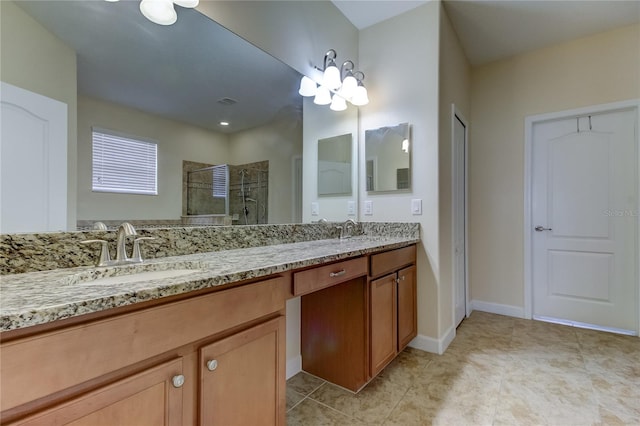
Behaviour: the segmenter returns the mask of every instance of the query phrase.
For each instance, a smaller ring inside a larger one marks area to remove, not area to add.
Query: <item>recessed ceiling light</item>
[[[219,124],[222,126],[228,126],[229,124],[229,122],[223,121],[222,120]]]

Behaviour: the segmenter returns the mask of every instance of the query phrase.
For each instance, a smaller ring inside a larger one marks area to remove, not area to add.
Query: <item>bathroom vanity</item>
[[[370,237],[362,236],[344,240],[319,240],[153,259],[131,272],[82,267],[3,276],[2,327],[0,347],[1,424],[71,424],[78,425],[115,424],[208,424],[285,424],[285,303],[288,298],[302,296],[302,343],[303,369],[357,392],[415,336],[415,246],[417,237]],[[33,307],[27,301],[31,292]]]

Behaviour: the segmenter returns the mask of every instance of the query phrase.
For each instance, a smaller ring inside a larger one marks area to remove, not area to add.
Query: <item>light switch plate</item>
[[[317,202],[312,202],[311,205],[311,215],[314,216],[318,216],[319,214],[319,203]]]
[[[420,199],[412,199],[411,202],[411,211],[413,215],[422,215],[422,200]]]
[[[368,201],[364,201],[364,214],[367,215],[373,215],[373,204],[371,200],[366,200]]]
[[[348,200],[347,210],[349,211],[346,213],[350,216],[354,216],[355,214],[355,201],[351,200],[349,202]]]

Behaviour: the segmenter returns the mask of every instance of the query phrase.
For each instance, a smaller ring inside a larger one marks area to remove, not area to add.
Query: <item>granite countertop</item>
[[[402,247],[419,242],[419,239],[408,237],[381,237],[360,236],[342,240],[321,240],[238,249],[153,259],[146,261],[142,264],[110,267],[80,267],[0,276],[0,331],[8,331],[151,300],[249,279],[262,277],[287,271],[381,251]],[[154,275],[153,271],[167,271],[167,276],[161,277],[162,273]],[[144,273],[136,278],[132,271]],[[172,271],[179,275],[171,277]],[[93,282],[100,277],[102,282]],[[114,276],[119,278],[107,279]]]

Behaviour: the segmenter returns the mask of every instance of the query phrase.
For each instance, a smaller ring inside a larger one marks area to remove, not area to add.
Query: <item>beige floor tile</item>
[[[287,387],[303,395],[303,396],[307,396],[320,387],[325,381],[302,371],[287,380]]]
[[[425,370],[432,359],[439,356],[412,348],[407,348],[402,352],[382,371],[378,377],[384,378],[390,381],[401,385],[405,385],[407,388],[422,376],[424,375]]]
[[[429,354],[413,349],[404,350],[373,382],[356,395],[303,373],[288,381],[288,404],[305,395],[312,394],[289,411],[288,424],[321,425],[385,424],[390,425],[449,425],[453,426],[502,425],[640,425],[640,339],[528,320],[516,319],[475,311],[457,330],[455,339],[443,356]]]
[[[289,386],[287,386],[286,391],[286,410],[288,411],[291,409],[301,401],[305,398],[305,396],[299,393],[294,390]]]
[[[439,385],[417,387],[411,388],[387,418],[385,425],[477,425],[491,425],[492,423],[498,396],[498,386],[491,386],[487,389],[478,389],[477,384],[462,380],[453,382],[446,390]]]
[[[351,426],[366,425],[358,420],[350,417],[331,408],[323,405],[311,399],[307,398],[287,413],[287,426]]]
[[[495,420],[496,424],[528,424],[573,425],[592,424],[600,421],[597,399],[589,375],[583,367],[568,365],[558,365],[553,361],[542,359],[536,360],[516,360],[508,367],[502,382]]]
[[[357,394],[352,393],[337,386],[327,383],[311,394],[309,398],[331,407],[347,415],[358,419],[368,424],[381,424],[404,395],[409,387],[409,384],[399,384],[383,378],[376,378]]]
[[[552,342],[557,343],[578,343],[576,329],[572,327],[538,321],[526,320],[514,320],[513,338],[524,338],[539,343],[547,345]]]

